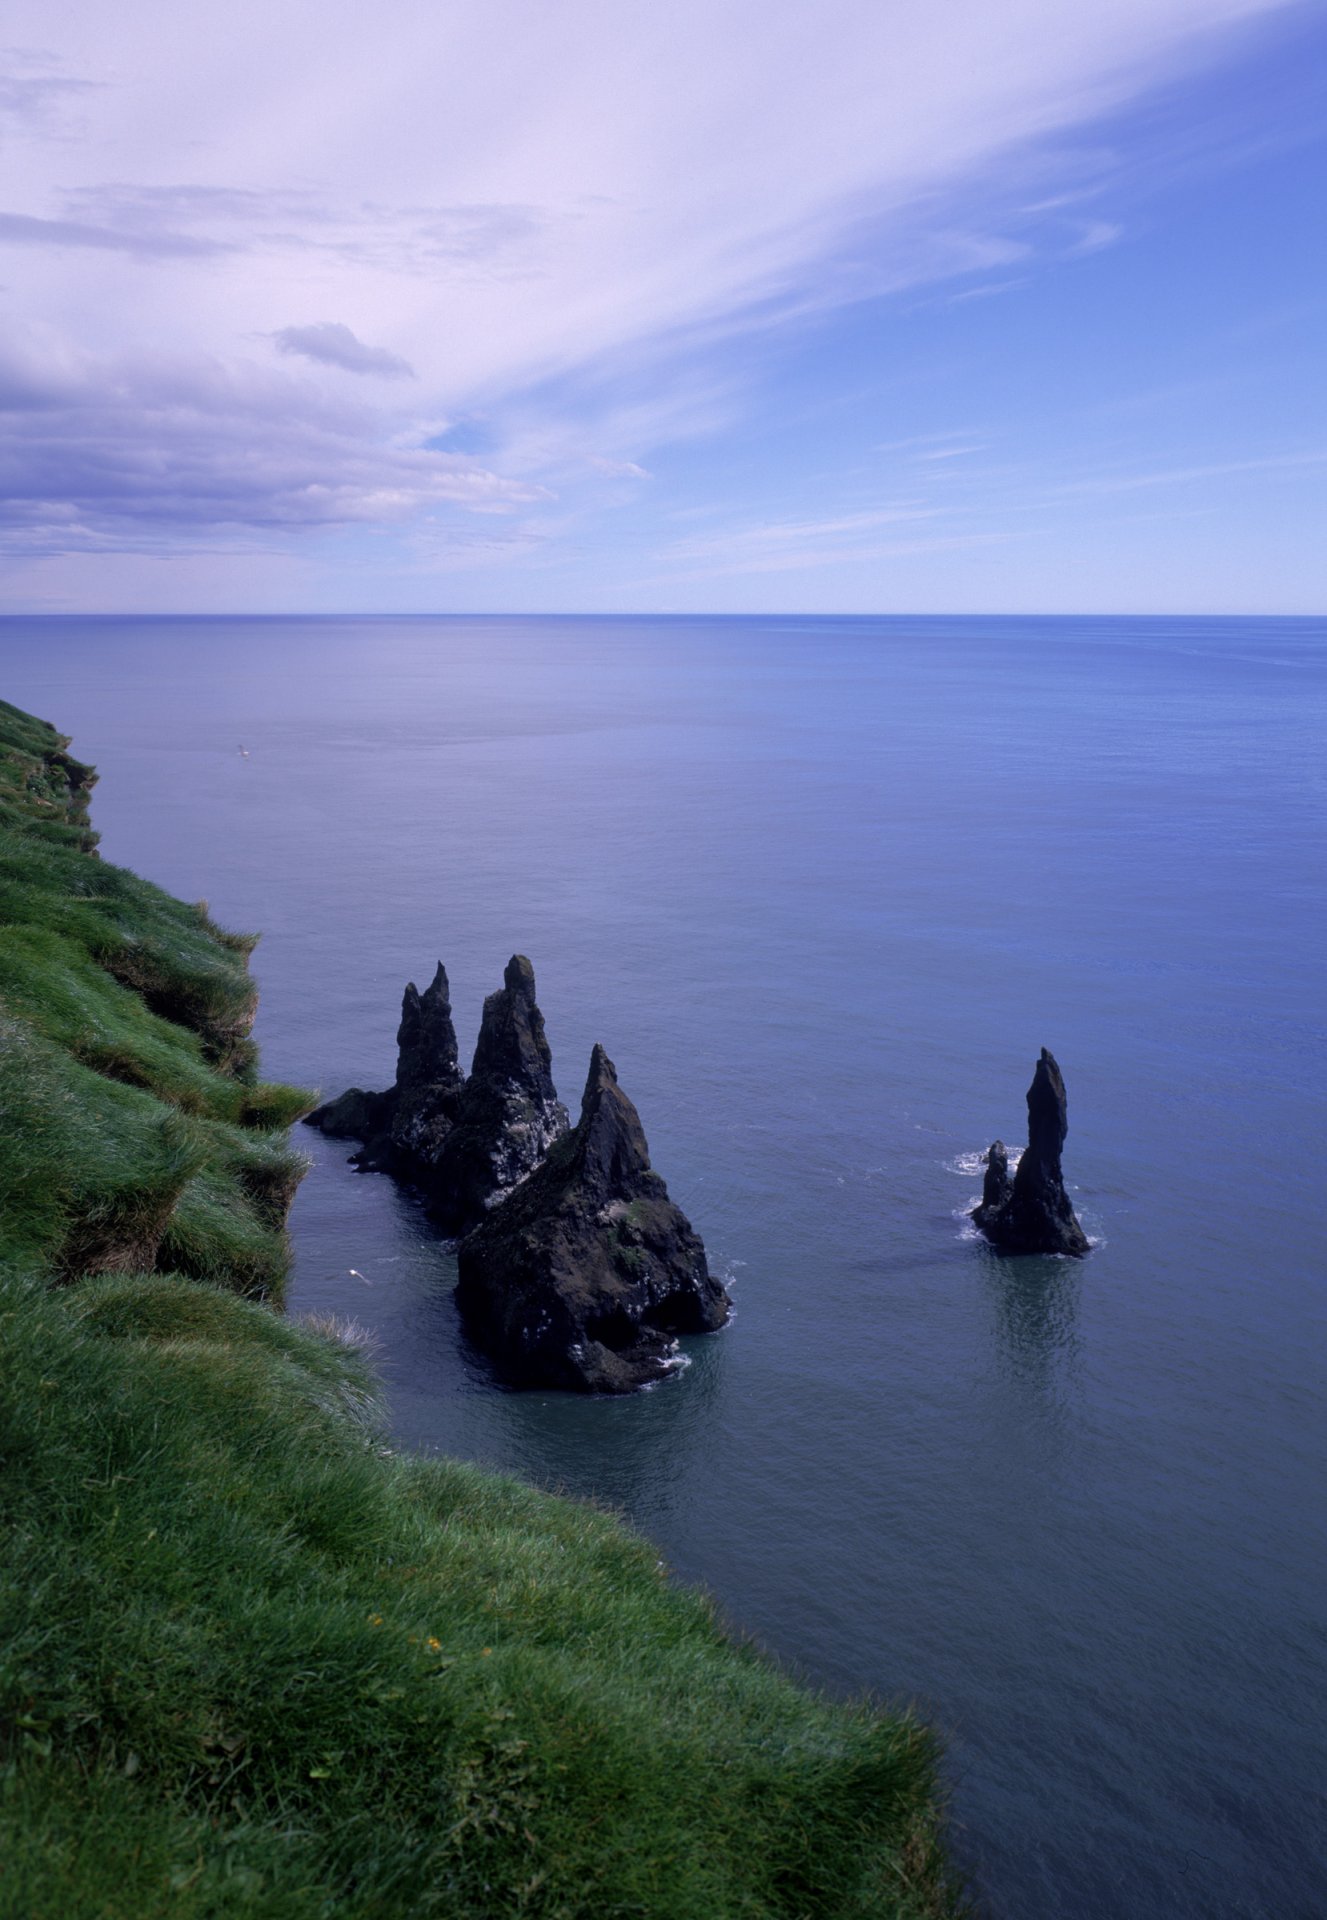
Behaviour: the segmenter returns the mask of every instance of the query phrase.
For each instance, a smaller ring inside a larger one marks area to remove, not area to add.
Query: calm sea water
[[[54,720],[103,771],[94,809],[107,854],[265,937],[256,958],[266,1070],[329,1091],[390,1080],[401,985],[447,962],[464,1047],[511,951],[533,956],[562,1095],[577,1101],[592,1043],[602,1039],[641,1110],[656,1162],[735,1290],[737,1318],[662,1389],[616,1403],[498,1392],[462,1344],[450,1292],[455,1267],[409,1200],[306,1131],[314,1168],[295,1207],[293,1309],[349,1312],[378,1331],[396,1434],[621,1507],[743,1626],[820,1685],[916,1702],[945,1738],[955,1845],[989,1915],[1018,1920],[1322,1916],[1326,1539],[1323,1502],[1324,850],[1327,846],[1327,627],[1315,622],[1170,620],[357,620],[15,621],[0,624],[4,695]],[[1029,1073],[1040,1045],[1058,1054],[1071,1098],[1066,1170],[1096,1249],[1085,1263],[999,1259],[963,1230],[986,1143],[1021,1138]]]

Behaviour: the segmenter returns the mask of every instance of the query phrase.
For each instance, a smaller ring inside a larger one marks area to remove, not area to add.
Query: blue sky
[[[1285,0],[1108,0],[1074,11],[1057,0],[817,0],[685,0],[651,11],[604,0],[402,0],[385,29],[344,4],[236,5],[206,22],[139,0],[105,15],[17,0],[0,74],[0,539],[7,611],[879,611],[1322,612],[1327,605],[1325,12]]]

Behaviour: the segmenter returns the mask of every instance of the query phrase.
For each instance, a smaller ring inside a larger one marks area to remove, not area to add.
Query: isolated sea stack
[[[1085,1256],[1090,1245],[1075,1215],[1064,1186],[1061,1169],[1061,1155],[1067,1132],[1067,1103],[1063,1078],[1054,1057],[1043,1047],[1027,1097],[1029,1122],[1027,1147],[1011,1179],[1006,1148],[998,1139],[988,1151],[982,1199],[971,1217],[989,1240],[1004,1252]]]
[[[728,1295],[708,1269],[703,1245],[649,1163],[646,1141],[636,1108],[618,1085],[615,1069],[601,1046],[594,1047],[578,1126],[555,1143],[544,1162],[460,1243],[457,1298],[470,1333],[515,1384],[598,1392],[627,1392],[662,1377],[675,1362],[678,1335],[717,1330],[730,1313]]]
[[[394,1087],[379,1094],[353,1089],[309,1115],[309,1124],[334,1137],[362,1139],[364,1146],[354,1159],[362,1167],[390,1172],[420,1188],[431,1214],[448,1233],[465,1232],[532,1170],[570,1123],[552,1081],[550,1052],[536,1000],[534,970],[528,958],[515,954],[505,970],[503,987],[487,998],[470,1078],[461,1075],[445,969],[439,963],[433,983],[421,996],[412,982],[406,987],[398,1036],[398,1065]]]

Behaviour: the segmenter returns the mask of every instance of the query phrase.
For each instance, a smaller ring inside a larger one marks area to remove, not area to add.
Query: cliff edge
[[[300,1166],[283,1133],[308,1097],[257,1078],[246,941],[95,854],[85,806],[91,779],[52,728],[0,704],[0,1515],[7,1547],[0,1576],[0,1902],[6,1913],[85,1920],[375,1920],[394,1915],[643,1915],[662,1920],[935,1920],[954,1911],[938,1842],[933,1742],[910,1718],[822,1700],[722,1633],[705,1598],[668,1581],[656,1551],[605,1514],[454,1462],[405,1458],[384,1444],[361,1333],[343,1324],[297,1324],[274,1310],[286,1264],[281,1224]]]

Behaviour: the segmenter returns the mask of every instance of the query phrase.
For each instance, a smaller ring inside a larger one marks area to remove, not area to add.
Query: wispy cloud
[[[50,219],[0,210],[0,245],[65,249],[69,248],[126,254],[139,258],[177,259],[215,255],[227,249],[219,242],[166,230],[143,232],[117,229],[64,219]]]
[[[1214,480],[1252,475],[1295,474],[1327,466],[1327,449],[1286,451],[1238,460],[1205,463],[1140,471],[1104,472],[1067,482],[1047,491],[1045,497],[1055,499],[1129,493],[1154,489],[1189,486]]]
[[[0,50],[0,130],[21,131],[28,136],[46,139],[68,137],[77,127],[76,108],[100,90],[98,83],[64,72],[57,57],[40,49],[9,47]]]
[[[324,189],[277,185],[261,188],[198,182],[143,183],[114,181],[62,191],[60,212],[67,221],[106,232],[150,252],[155,240],[188,236],[198,249],[295,260],[301,255],[323,255],[340,265],[391,274],[416,275],[444,269],[502,274],[528,272],[530,245],[559,221],[547,207],[499,202],[445,203],[368,199]]]
[[[1116,243],[1122,238],[1124,230],[1120,223],[1102,219],[1085,222],[1068,250],[1073,255],[1083,255],[1097,252]]]
[[[0,241],[12,306],[33,319],[33,359],[10,371],[11,430],[0,458],[10,523],[58,541],[61,528],[189,528],[300,529],[429,518],[442,510],[518,513],[573,475],[643,481],[661,443],[716,428],[740,406],[755,346],[854,303],[913,287],[986,298],[1048,258],[1103,249],[1118,237],[1108,209],[1081,206],[1084,165],[1064,144],[1290,0],[1006,0],[998,7],[960,0],[682,0],[655,10],[530,0],[404,0],[398,32],[372,38],[351,14],[308,0],[163,15],[137,0],[63,20],[39,0],[11,0],[12,33],[52,47],[11,62],[0,95],[7,139],[24,164],[9,167]],[[741,535],[746,565],[883,536],[884,521],[848,517]],[[483,462],[430,446],[450,422],[477,416],[498,423]],[[77,147],[51,139],[75,109],[87,135]],[[959,444],[924,455],[957,464]],[[620,486],[623,500],[660,490]]]
[[[960,536],[950,533],[919,536],[914,532],[900,532],[934,520],[938,511],[922,501],[901,501],[818,519],[793,518],[755,523],[729,523],[713,534],[672,542],[663,556],[671,570],[686,578],[783,573],[878,558],[894,553],[913,552],[953,543]]]
[[[919,460],[930,462],[941,462],[963,458],[983,450],[982,444],[974,442],[969,444],[950,445],[931,447],[918,452],[916,456]]]
[[[853,541],[821,543],[814,540],[763,551],[724,550],[705,561],[699,559],[673,567],[660,580],[698,580],[742,576],[764,576],[807,573],[826,568],[877,567],[882,563],[928,554],[949,553],[1003,545],[1016,536],[1006,529],[971,529],[958,531]]]
[[[281,352],[296,355],[355,374],[394,378],[414,378],[414,369],[403,358],[385,349],[372,347],[363,342],[343,323],[321,322],[303,326],[291,326],[278,330],[272,337]]]
[[[628,460],[609,458],[597,455],[586,456],[587,462],[594,470],[610,478],[623,478],[647,480],[653,477],[647,469],[635,462]]]

